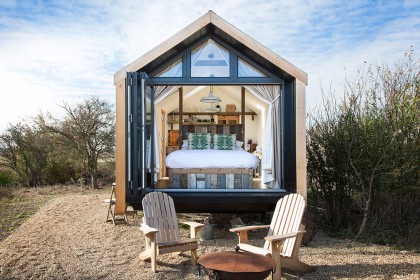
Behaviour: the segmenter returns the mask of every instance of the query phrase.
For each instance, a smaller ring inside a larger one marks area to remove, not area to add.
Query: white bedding
[[[255,169],[258,165],[258,159],[254,155],[242,150],[178,150],[171,153],[166,157],[165,163],[168,168],[180,168],[184,169],[197,168],[250,168]]]

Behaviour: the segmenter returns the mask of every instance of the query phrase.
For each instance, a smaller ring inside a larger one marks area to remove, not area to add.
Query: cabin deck
[[[277,201],[282,197],[288,194],[285,190],[266,189],[259,178],[253,180],[254,189],[170,189],[169,180],[164,179],[157,182],[154,189],[148,189],[146,193],[153,191],[161,191],[166,193],[173,198],[177,212],[186,212],[225,213],[265,213],[273,210]],[[131,205],[136,209],[141,210],[141,204],[142,196],[127,196],[127,203]]]

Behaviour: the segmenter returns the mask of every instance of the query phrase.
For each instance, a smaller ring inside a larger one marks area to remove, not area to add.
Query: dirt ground
[[[129,217],[129,222],[114,226],[110,223],[105,223],[107,206],[102,202],[109,195],[104,192],[62,196],[52,199],[4,240],[0,242],[0,279],[175,279],[209,279],[205,276],[199,276],[197,268],[191,264],[189,253],[158,256],[157,273],[153,273],[150,268],[150,263],[139,261],[138,254],[144,250],[144,237],[138,228],[140,215]],[[318,268],[315,272],[303,275],[293,274],[283,274],[284,279],[420,279],[420,255],[409,251],[398,251],[386,246],[368,245],[346,240],[332,239],[319,231],[308,247],[302,247],[300,251],[301,260]],[[199,255],[209,252],[232,250],[236,244],[234,236],[228,232],[227,228],[216,228],[214,240],[200,242],[198,251]],[[251,243],[259,244],[264,232],[251,235]],[[193,219],[200,220],[202,216],[184,214],[179,216],[181,220]],[[187,230],[183,230],[183,235],[188,236]]]

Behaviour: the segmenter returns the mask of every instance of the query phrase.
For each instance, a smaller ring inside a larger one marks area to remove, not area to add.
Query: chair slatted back
[[[172,241],[176,241],[180,240],[180,235],[176,213],[173,200],[171,197],[164,193],[160,192],[151,192],[144,197],[142,201],[143,210],[144,214],[143,222],[147,225],[154,228],[158,229],[159,231],[156,238],[158,243]]]
[[[267,237],[268,236],[286,234],[291,232],[295,232],[299,230],[302,220],[305,207],[305,200],[303,196],[295,193],[296,194],[290,194],[282,198],[277,202],[270,226]],[[283,255],[290,257],[292,254],[296,239],[297,238],[290,238],[285,241],[282,252]],[[264,249],[270,250],[270,242],[266,241],[264,245]]]

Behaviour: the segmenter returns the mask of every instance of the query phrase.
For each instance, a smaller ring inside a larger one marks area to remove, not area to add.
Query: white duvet
[[[192,168],[251,168],[255,169],[258,164],[258,159],[254,155],[242,150],[178,150],[169,154],[166,158],[165,163],[168,168],[181,168],[185,169]]]

